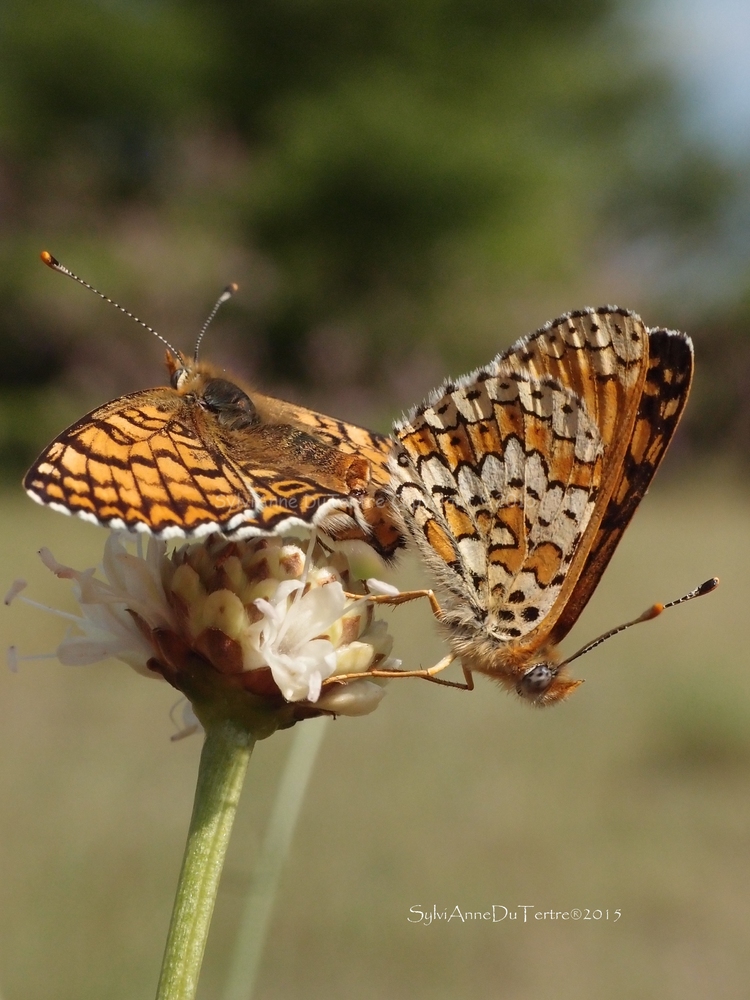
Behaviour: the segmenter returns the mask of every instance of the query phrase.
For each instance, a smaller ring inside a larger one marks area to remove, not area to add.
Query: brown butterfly
[[[693,346],[686,335],[666,330],[647,330],[637,314],[613,306],[574,312],[556,319],[465,378],[443,384],[393,428],[398,445],[391,461],[392,479],[388,492],[396,521],[433,576],[443,606],[427,591],[452,652],[431,670],[408,673],[432,679],[456,658],[461,660],[467,687],[472,688],[474,672],[487,674],[531,702],[542,706],[565,698],[582,682],[570,677],[557,649],[587,604],[666,451],[687,400],[693,372]],[[713,579],[675,604],[711,591],[719,582]],[[419,595],[415,593],[375,599],[396,604]],[[670,605],[653,605],[638,621],[654,617]],[[629,623],[588,644],[577,656],[591,648]]]
[[[167,362],[169,385],[129,394],[95,409],[67,429],[45,449],[24,478],[24,488],[36,502],[110,528],[146,532],[162,538],[198,537],[217,531],[233,539],[316,527],[335,540],[358,539],[366,541],[382,556],[390,559],[403,541],[390,516],[382,491],[391,477],[386,463],[393,444],[390,438],[281,400],[245,389],[197,359],[188,360],[168,345]],[[90,288],[45,252],[42,261]],[[201,338],[218,307],[235,290],[232,285],[223,294],[201,332]]]

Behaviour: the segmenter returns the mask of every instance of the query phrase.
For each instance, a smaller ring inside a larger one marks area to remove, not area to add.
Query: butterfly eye
[[[543,693],[549,688],[557,674],[557,669],[553,664],[547,663],[541,663],[536,665],[526,672],[518,685],[517,690],[520,695],[532,697]]]
[[[184,368],[177,368],[172,374],[170,380],[171,386],[176,389],[179,389],[183,384],[188,375],[188,370]]]

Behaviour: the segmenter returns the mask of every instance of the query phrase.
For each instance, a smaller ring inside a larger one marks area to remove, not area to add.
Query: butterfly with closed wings
[[[587,604],[666,451],[686,403],[693,373],[693,349],[687,335],[662,329],[648,330],[636,314],[613,306],[568,313],[522,339],[488,365],[459,380],[442,385],[394,427],[395,449],[389,495],[395,519],[433,577],[442,605],[429,590],[375,599],[393,604],[427,595],[452,651],[433,668],[408,674],[472,689],[474,672],[488,675],[533,704],[546,705],[564,699],[583,682],[569,676],[566,664],[625,627],[655,617],[666,608],[712,591],[719,582],[714,578],[676,602],[654,605],[638,618],[603,635],[562,663],[558,648]],[[445,681],[436,676],[457,658],[461,661],[466,684]]]

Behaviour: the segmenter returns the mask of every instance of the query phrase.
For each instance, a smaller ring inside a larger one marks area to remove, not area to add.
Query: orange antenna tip
[[[48,251],[44,250],[40,253],[40,257],[43,263],[49,267],[54,269],[55,267],[59,266],[59,263]]]
[[[562,662],[560,666],[565,666],[581,656],[589,652],[609,639],[634,625],[654,619],[663,613],[666,609],[680,605],[698,597],[703,596],[715,590],[719,583],[719,579],[715,577],[708,580],[687,594],[677,599],[664,604],[658,602],[653,605],[637,618],[614,628],[606,632],[590,642]]]
[[[703,583],[692,591],[677,600],[668,603],[663,607],[668,608],[673,607],[698,597],[703,596],[712,592],[719,586],[719,578],[713,577]]]
[[[660,615],[665,609],[665,605],[661,603],[657,602],[650,608],[640,616],[638,620],[644,622],[652,619]]]

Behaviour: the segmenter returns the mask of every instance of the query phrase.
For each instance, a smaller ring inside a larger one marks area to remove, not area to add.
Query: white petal
[[[63,578],[75,579],[79,575],[77,571],[58,562],[47,547],[42,547],[38,553],[41,560],[46,567],[57,576],[62,579]]]
[[[105,576],[114,590],[122,592],[125,588],[125,581],[122,574],[119,557],[126,552],[119,533],[111,532],[106,541],[102,560],[102,568]]]
[[[367,589],[372,595],[395,596],[400,594],[400,590],[395,586],[391,584],[373,577],[365,581]]]
[[[296,579],[290,579],[288,580],[283,580],[278,586],[274,594],[272,599],[275,605],[280,605],[286,602],[287,598],[294,593],[303,589],[302,583]]]
[[[286,652],[290,652],[304,643],[325,631],[342,616],[347,607],[347,602],[342,585],[336,581],[321,587],[313,588],[292,606],[287,614],[280,633],[280,638]]]
[[[282,653],[272,647],[264,647],[262,651],[276,683],[287,701],[313,700],[319,694],[321,681],[330,676],[335,668],[335,651],[331,643],[324,639],[315,639],[296,649],[293,655]]]
[[[4,605],[9,606],[18,594],[27,587],[27,582],[22,579],[15,579],[12,583],[4,599]]]
[[[124,651],[123,644],[116,640],[96,640],[76,636],[63,640],[58,647],[57,654],[61,664],[75,666],[90,665],[117,655]]]
[[[322,678],[320,672],[317,670],[312,672],[308,679],[308,688],[307,699],[312,702],[317,702],[320,695],[322,684]]]
[[[385,689],[372,681],[363,679],[343,685],[331,685],[317,701],[317,707],[337,714],[354,716],[370,714],[376,708],[385,694]]]
[[[170,739],[174,742],[185,738],[203,729],[194,712],[191,703],[186,699],[182,699],[170,712],[170,717],[174,723],[174,712],[176,707],[181,706],[182,710],[182,728],[173,734]]]

